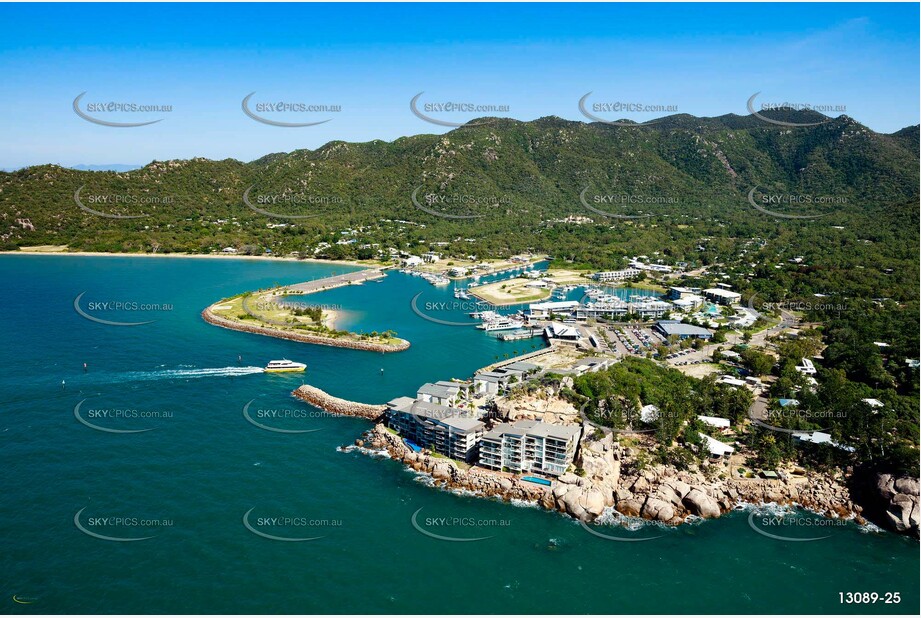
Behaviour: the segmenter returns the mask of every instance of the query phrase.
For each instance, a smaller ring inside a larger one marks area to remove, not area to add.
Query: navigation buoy
[[[84,362],[83,365],[84,372],[87,372],[88,370],[87,363]]]
[[[384,368],[381,368],[380,371],[381,374],[385,373],[384,372]]]

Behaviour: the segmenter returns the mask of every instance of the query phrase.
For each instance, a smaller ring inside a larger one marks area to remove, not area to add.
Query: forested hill
[[[917,228],[919,172],[917,125],[890,135],[875,133],[846,115],[831,120],[809,111],[762,113],[785,122],[822,124],[798,127],[775,125],[753,116],[728,115],[709,119],[677,114],[643,126],[589,124],[548,117],[529,122],[484,117],[443,135],[423,135],[363,143],[331,142],[318,149],[268,155],[252,162],[204,159],[156,161],[134,172],[85,172],[47,164],[0,175],[0,249],[49,244],[84,250],[208,252],[228,246],[284,254],[297,251],[315,255],[319,243],[330,243],[329,257],[355,257],[361,244],[404,249],[438,241],[451,243],[442,252],[486,257],[530,248],[600,262],[632,249],[642,250],[650,241],[669,250],[675,259],[694,257],[701,238],[769,236],[793,229],[840,226],[853,230]],[[362,227],[365,243],[336,245],[341,230]],[[555,220],[569,216],[583,217],[578,228]],[[401,230],[384,220],[409,221]],[[822,216],[807,220],[772,215]],[[138,218],[109,218],[91,212]]]

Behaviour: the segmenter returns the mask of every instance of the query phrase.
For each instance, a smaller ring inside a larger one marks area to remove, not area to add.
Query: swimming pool
[[[549,486],[553,483],[549,480],[536,477],[527,476],[522,478],[521,480],[531,482],[537,484]]]

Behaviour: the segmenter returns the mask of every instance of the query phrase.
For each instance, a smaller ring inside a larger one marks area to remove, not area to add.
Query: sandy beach
[[[256,256],[233,254],[199,254],[174,252],[170,253],[127,253],[72,251],[67,250],[66,247],[46,246],[25,248],[15,251],[0,251],[0,255],[43,255],[89,257],[134,257],[167,258],[223,259],[274,261],[282,261],[348,265],[367,268],[385,266],[381,263],[373,261],[335,260],[316,258],[299,258],[287,256]]]

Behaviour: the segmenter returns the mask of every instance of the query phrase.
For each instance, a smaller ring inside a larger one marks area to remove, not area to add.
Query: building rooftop
[[[541,368],[539,366],[534,364],[523,361],[517,361],[501,368],[503,369],[510,369],[510,370],[526,372],[539,370]]]
[[[679,322],[671,321],[658,321],[657,326],[668,336],[672,335],[683,336],[708,336],[713,335],[711,331],[707,329]]]
[[[460,391],[459,386],[451,383],[439,383],[435,384],[431,383],[426,383],[421,386],[417,392],[421,395],[427,395],[440,398],[447,398],[455,395]]]
[[[731,446],[704,434],[699,434],[702,439],[703,439],[704,445],[712,455],[718,455],[720,456],[733,453],[735,449]]]
[[[530,304],[528,308],[532,311],[539,310],[568,309],[579,306],[579,301],[552,301],[550,302],[543,302]]]
[[[704,294],[720,297],[727,298],[741,298],[741,294],[727,290],[719,288],[710,288],[705,290],[704,289]]]
[[[580,425],[559,425],[530,420],[521,420],[513,423],[500,423],[484,435],[482,439],[500,440],[504,434],[521,435],[529,435],[539,437],[548,437],[567,441],[572,438],[578,436],[581,431]]]

